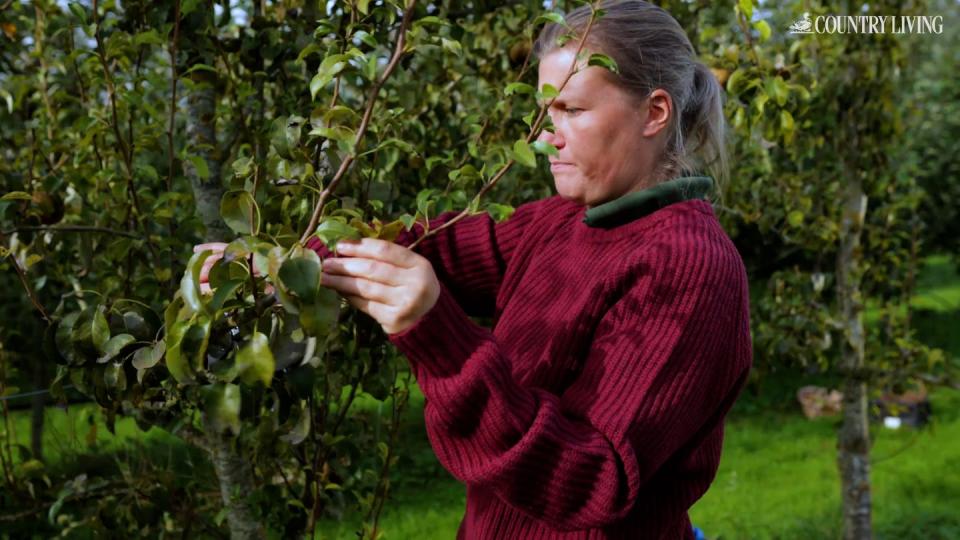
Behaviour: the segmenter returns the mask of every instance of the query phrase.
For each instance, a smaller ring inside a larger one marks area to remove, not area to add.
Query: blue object
[[[695,540],[707,540],[705,535],[702,530],[697,527],[694,526],[693,529]]]

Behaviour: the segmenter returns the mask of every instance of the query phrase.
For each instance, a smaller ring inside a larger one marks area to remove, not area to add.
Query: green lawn
[[[691,510],[691,519],[712,539],[785,539],[838,538],[840,534],[839,483],[835,463],[835,435],[838,418],[804,419],[792,395],[803,384],[828,382],[823,377],[781,372],[742,397],[728,417],[724,453],[717,477],[710,490]],[[960,391],[938,388],[931,393],[935,421],[925,430],[889,430],[874,425],[873,470],[874,525],[877,539],[960,539],[960,475]],[[465,489],[440,467],[428,444],[422,420],[422,395],[414,390],[406,416],[406,426],[401,438],[401,458],[393,478],[393,490],[380,522],[387,539],[453,539],[464,508]],[[178,440],[158,429],[142,435],[129,419],[117,421],[117,437],[110,436],[99,422],[91,429],[90,416],[98,417],[91,406],[73,406],[67,411],[48,409],[45,443],[53,467],[78,468],[78,459],[90,459],[130,447],[134,440],[139,448],[149,447],[152,457],[184,475],[183,462],[201,459],[195,452],[188,452]],[[955,330],[960,322],[960,278],[945,258],[931,257],[918,282],[920,288],[913,303],[918,334],[926,343],[949,350],[956,357],[960,357],[960,338]],[[354,538],[359,517],[339,522],[322,522],[317,538],[333,539]],[[15,427],[24,443],[28,437],[28,415],[18,412]]]

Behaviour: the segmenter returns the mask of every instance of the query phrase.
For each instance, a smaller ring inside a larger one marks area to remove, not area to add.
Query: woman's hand
[[[217,242],[197,244],[193,248],[193,253],[198,253],[209,250],[213,252],[205,259],[200,271],[200,290],[202,294],[212,294],[212,289],[209,283],[209,272],[216,263],[223,258],[225,249],[228,245],[227,243]],[[253,270],[255,277],[262,277],[262,272],[254,265]],[[272,294],[274,288],[268,283],[265,288],[265,294]]]
[[[209,250],[213,252],[204,262],[200,271],[200,290],[202,294],[210,294],[212,291],[209,282],[209,273],[214,264],[223,257],[224,251],[228,244],[220,242],[211,242],[196,245],[192,248],[194,253],[198,253]]]
[[[411,327],[435,305],[440,293],[440,286],[430,262],[423,257],[404,247],[382,240],[365,238],[358,242],[340,242],[337,246],[337,257],[323,260],[321,284],[342,294],[352,305],[373,317],[388,334],[399,333]]]

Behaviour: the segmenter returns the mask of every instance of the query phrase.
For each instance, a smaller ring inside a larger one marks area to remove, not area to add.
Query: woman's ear
[[[645,107],[646,114],[643,123],[643,135],[647,137],[654,137],[668,126],[673,113],[672,98],[664,89],[655,89],[644,101],[642,106]]]

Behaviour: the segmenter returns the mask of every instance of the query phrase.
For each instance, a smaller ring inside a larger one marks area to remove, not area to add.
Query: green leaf
[[[153,29],[138,33],[134,37],[134,46],[149,45],[165,45],[165,41],[156,30]]]
[[[236,289],[244,283],[245,279],[230,279],[219,284],[214,291],[214,295],[209,304],[210,309],[213,311],[218,311],[231,296],[235,293]]]
[[[292,425],[289,431],[285,434],[278,437],[283,441],[293,445],[297,445],[303,442],[309,434],[311,425],[311,415],[309,407],[302,407],[296,421]]]
[[[305,303],[313,302],[319,289],[320,277],[320,264],[316,261],[300,257],[287,259],[282,265],[279,271],[279,277],[286,288],[293,293]]]
[[[536,166],[536,158],[534,153],[529,144],[524,139],[518,139],[513,146],[512,157],[520,164],[528,167],[535,168]]]
[[[344,239],[361,239],[360,233],[343,221],[342,218],[328,218],[320,223],[316,229],[315,234],[326,246],[329,250],[334,250],[337,242]]]
[[[73,325],[70,340],[82,353],[100,356],[103,355],[105,346],[110,337],[108,322],[98,306],[90,306],[82,312]]]
[[[189,362],[194,372],[201,370],[205,367],[206,353],[209,342],[211,321],[205,317],[196,317],[194,323],[189,326],[184,333],[179,345],[184,361]]]
[[[298,159],[294,153],[300,146],[301,129],[305,119],[299,116],[292,116],[290,117],[280,117],[274,120],[271,126],[271,136],[270,141],[279,156],[285,159],[292,160]]]
[[[254,384],[258,381],[269,387],[276,367],[274,356],[269,346],[269,338],[261,332],[254,332],[250,339],[237,353],[235,363],[237,371],[242,381],[247,384]]]
[[[217,73],[217,69],[209,64],[198,63],[193,65],[183,73],[183,77],[197,71],[207,71],[213,73]]]
[[[555,98],[560,94],[556,87],[548,83],[544,83],[541,87],[537,95],[538,100],[547,100]]]
[[[794,130],[794,121],[793,117],[790,112],[786,110],[782,110],[780,113],[780,120],[781,128],[785,134],[791,134]]]
[[[200,312],[203,308],[203,304],[201,300],[200,286],[200,274],[204,261],[214,252],[207,250],[202,252],[193,254],[189,260],[183,276],[181,280],[180,292],[185,303],[189,308],[192,313]]]
[[[787,222],[793,227],[798,227],[802,225],[804,220],[804,213],[798,210],[794,210],[788,213]]]
[[[260,227],[260,213],[259,208],[253,196],[246,190],[233,190],[225,193],[221,202],[221,214],[226,224],[235,232],[239,234],[258,235]]]
[[[7,106],[8,111],[11,115],[14,109],[14,105],[13,96],[8,92],[6,90],[0,89],[0,96],[2,96]]]
[[[88,24],[88,19],[86,11],[82,5],[78,2],[72,2],[68,5],[70,10],[80,23],[84,26]]]
[[[166,348],[165,341],[161,340],[152,346],[147,346],[137,350],[134,354],[132,361],[133,366],[138,369],[148,369],[156,365],[163,358]]]
[[[129,334],[123,333],[112,337],[106,342],[103,348],[103,355],[97,359],[97,363],[105,363],[117,356],[123,348],[136,341],[135,337]]]
[[[316,100],[316,95],[329,83],[348,66],[349,56],[344,54],[334,54],[325,58],[318,68],[317,73],[312,79],[309,86],[312,100]]]
[[[544,23],[551,23],[558,24],[563,26],[567,26],[566,22],[564,18],[560,13],[553,12],[550,12],[539,15],[534,21],[533,25],[536,26],[543,22]]]
[[[104,383],[108,388],[112,388],[120,392],[124,391],[126,388],[126,376],[122,364],[118,363],[111,363],[104,367],[103,378]]]
[[[166,347],[165,363],[168,370],[177,382],[183,384],[194,382],[193,371],[188,359],[183,353],[181,349],[181,344],[183,337],[190,325],[190,321],[178,321],[169,328],[168,333],[165,339]]]
[[[606,55],[595,53],[590,55],[588,62],[588,66],[596,66],[605,68],[614,73],[619,73],[619,69],[616,63],[613,59]]]
[[[186,158],[193,166],[198,178],[205,180],[209,178],[210,174],[208,165],[206,161],[203,157],[196,155],[190,155]]]
[[[61,357],[69,364],[75,364],[83,362],[78,356],[71,340],[74,325],[79,318],[80,313],[70,313],[63,318],[58,324],[54,336],[54,341],[57,350]]]
[[[357,8],[360,13],[364,15],[369,15],[369,0],[357,0]]]
[[[489,215],[497,222],[503,221],[512,216],[515,211],[514,207],[497,203],[489,203],[486,208]]]
[[[6,201],[11,200],[24,200],[31,201],[33,197],[28,193],[20,191],[13,191],[5,194],[0,198],[0,200]]]
[[[789,94],[789,90],[784,80],[779,76],[778,76],[768,81],[767,93],[773,98],[780,107],[782,107],[786,104]]]
[[[740,10],[745,16],[748,21],[751,20],[753,12],[753,0],[738,0],[738,6]]]
[[[758,31],[761,42],[766,42],[770,37],[772,32],[770,27],[768,23],[764,20],[760,20],[753,24]]]
[[[531,145],[532,149],[536,152],[541,154],[558,157],[559,153],[556,147],[548,142],[542,141],[534,141]]]
[[[333,290],[326,288],[320,288],[313,303],[301,306],[299,319],[302,326],[309,335],[318,336],[323,336],[332,332],[339,318],[340,304],[339,295]]]
[[[534,94],[536,91],[534,87],[529,84],[521,82],[513,82],[505,86],[504,93],[507,97],[516,93],[521,94]]]
[[[205,386],[201,388],[204,404],[204,419],[207,426],[215,432],[220,433],[230,432],[234,435],[238,435],[241,427],[240,419],[241,397],[240,386],[233,384],[218,383]]]
[[[462,56],[462,47],[460,43],[461,42],[441,37],[442,48],[451,53],[456,55],[458,57]]]

